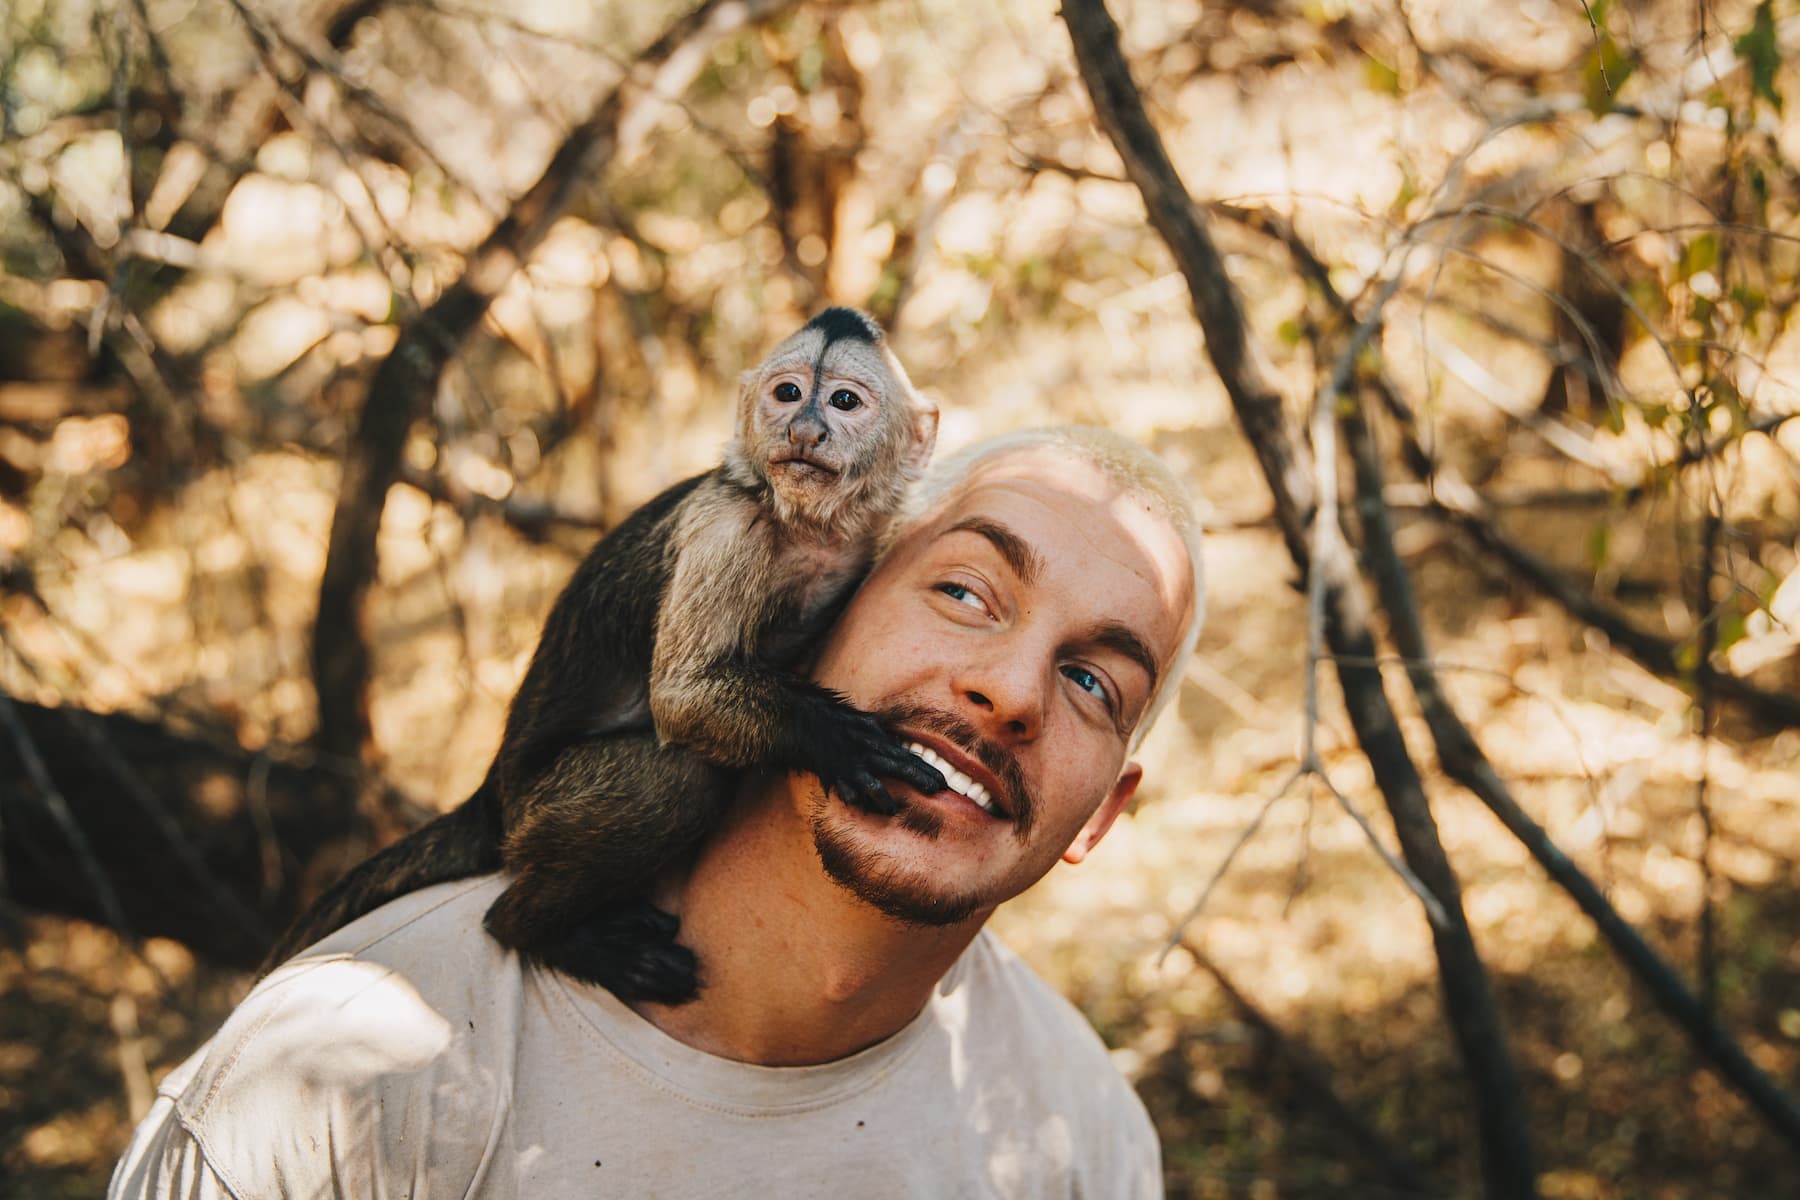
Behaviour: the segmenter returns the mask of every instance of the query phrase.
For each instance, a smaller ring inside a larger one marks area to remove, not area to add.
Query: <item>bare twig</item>
[[[1370,1158],[1393,1184],[1424,1195],[1431,1191],[1416,1164],[1363,1117],[1357,1106],[1340,1096],[1327,1066],[1300,1038],[1285,1031],[1249,997],[1193,939],[1184,939],[1183,945],[1199,965],[1209,973],[1240,1016],[1265,1036],[1274,1052],[1287,1063],[1304,1084],[1304,1098],[1350,1134],[1356,1148]]]
[[[1599,27],[1587,0],[1581,0],[1582,6],[1593,34],[1594,44],[1594,54],[1603,84],[1609,96],[1613,94],[1613,89],[1607,74]]]
[[[1701,1054],[1791,1142],[1800,1145],[1800,1108],[1754,1062],[1669,966],[1515,800],[1439,685],[1410,580],[1394,548],[1378,453],[1360,409],[1346,409],[1344,423],[1357,473],[1357,494],[1367,547],[1393,635],[1434,740],[1442,770],[1479,797],[1588,916],[1665,1012],[1686,1031]],[[1562,581],[1553,571],[1500,536],[1474,506],[1482,503],[1461,479],[1430,459],[1419,439],[1412,413],[1385,374],[1377,373],[1366,383],[1400,427],[1407,463],[1426,487],[1437,512],[1464,526],[1502,559],[1576,615],[1588,619],[1641,662],[1667,677],[1678,677],[1674,644],[1650,638]],[[1342,320],[1354,315],[1349,303],[1337,292],[1324,265],[1290,226],[1281,231],[1299,266]],[[1703,660],[1697,665],[1719,689],[1751,703],[1763,713],[1791,711],[1789,724],[1800,718],[1800,701],[1779,694],[1756,692],[1734,676],[1713,673]],[[1707,447],[1689,445],[1671,466],[1711,460]],[[1770,414],[1766,433],[1796,414]],[[1652,483],[1645,479],[1627,489],[1634,496]],[[1464,498],[1456,509],[1444,495]]]
[[[1378,454],[1359,413],[1345,416],[1358,473],[1360,504],[1369,552],[1393,633],[1446,773],[1478,796],[1588,915],[1631,970],[1649,988],[1660,1006],[1688,1032],[1707,1059],[1790,1140],[1800,1144],[1800,1110],[1750,1059],[1661,958],[1515,800],[1447,698],[1436,678],[1412,586],[1395,550],[1386,514],[1379,501],[1381,479]]]
[[[1375,392],[1400,427],[1407,466],[1426,487],[1425,502],[1430,513],[1464,532],[1527,582],[1578,619],[1604,633],[1611,642],[1654,673],[1668,679],[1682,679],[1680,642],[1649,633],[1564,578],[1561,573],[1504,535],[1492,519],[1490,502],[1429,452],[1421,436],[1416,414],[1392,386],[1384,382]],[[1238,209],[1230,215],[1278,238],[1293,251],[1297,266],[1342,320],[1355,319],[1350,303],[1337,291],[1324,264],[1290,225],[1273,214]],[[1711,675],[1719,695],[1748,707],[1764,718],[1786,725],[1800,725],[1800,697],[1769,691],[1701,661],[1696,668]],[[1668,462],[1653,467],[1635,479],[1625,479],[1605,494],[1633,504],[1657,486],[1666,473],[1709,460],[1718,449],[1690,444]],[[1778,412],[1759,417],[1751,426],[1754,432],[1771,433],[1800,413]],[[1633,302],[1633,310],[1648,329],[1648,320]],[[1674,366],[1667,343],[1659,340],[1667,360]],[[1562,245],[1550,231],[1532,227]]]
[[[1101,0],[1064,0],[1062,12],[1099,125],[1113,143],[1144,202],[1150,222],[1164,240],[1186,281],[1207,350],[1274,496],[1277,521],[1290,555],[1309,575],[1323,575],[1327,602],[1326,638],[1335,654],[1365,656],[1375,652],[1366,596],[1347,552],[1315,562],[1308,543],[1308,522],[1323,523],[1311,470],[1289,427],[1280,397],[1250,336],[1241,304],[1221,259],[1147,114],[1120,47],[1118,30]],[[1461,910],[1460,887],[1441,845],[1425,792],[1376,669],[1339,666],[1346,709],[1390,808],[1404,856],[1451,919],[1446,927],[1431,926],[1449,1020],[1471,1082],[1481,1135],[1483,1174],[1492,1197],[1532,1197],[1537,1193],[1528,1118],[1491,986]]]
[[[1176,923],[1170,935],[1160,949],[1155,961],[1159,966],[1169,953],[1185,938],[1188,927],[1200,914],[1214,890],[1226,874],[1240,852],[1254,837],[1275,805],[1289,793],[1293,787],[1307,772],[1307,766],[1301,765],[1295,767],[1267,797],[1251,821],[1234,841],[1192,905]]]
[[[179,823],[153,791],[119,753],[102,726],[90,713],[72,709],[67,711],[69,723],[108,771],[130,801],[140,810],[162,837],[175,857],[188,872],[193,883],[202,890],[220,915],[236,924],[250,937],[269,940],[274,934],[253,912],[219,882]]]
[[[491,303],[599,169],[645,131],[641,107],[628,102],[639,91],[654,96],[677,94],[701,71],[716,41],[777,9],[784,0],[707,0],[678,20],[640,56],[634,69],[567,135],[540,177],[468,257],[466,269],[427,310],[402,325],[394,347],[377,368],[345,461],[321,585],[315,629],[331,631],[331,638],[314,638],[313,676],[320,707],[319,743],[329,751],[359,757],[369,740],[366,698],[370,651],[360,631],[363,603],[375,574],[377,528],[385,494],[398,475],[405,439],[416,415],[425,409],[456,347],[475,328]]]
[[[29,732],[21,720],[11,697],[0,691],[0,724],[4,724],[15,746],[27,776],[45,808],[64,837],[108,924],[129,938],[135,938],[129,921],[108,876],[100,864],[86,835],[54,781]]]

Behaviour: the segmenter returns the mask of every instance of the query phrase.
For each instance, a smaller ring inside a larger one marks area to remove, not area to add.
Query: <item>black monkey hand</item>
[[[802,705],[785,765],[815,772],[826,791],[834,791],[847,803],[874,813],[891,816],[900,806],[880,782],[881,776],[895,779],[930,795],[947,787],[943,774],[901,745],[874,717],[857,709],[833,693],[822,690],[808,694],[809,702]]]

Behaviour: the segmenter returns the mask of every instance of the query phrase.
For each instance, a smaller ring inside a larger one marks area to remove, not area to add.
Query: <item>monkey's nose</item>
[[[812,449],[823,443],[828,435],[828,429],[822,421],[800,418],[790,423],[787,432],[789,443],[805,449]]]

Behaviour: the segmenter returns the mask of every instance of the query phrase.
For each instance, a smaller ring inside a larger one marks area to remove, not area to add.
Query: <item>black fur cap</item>
[[[883,343],[884,337],[882,330],[869,316],[855,309],[839,306],[834,306],[821,311],[808,322],[805,328],[817,330],[823,334],[827,344],[840,340],[855,340],[878,346]]]

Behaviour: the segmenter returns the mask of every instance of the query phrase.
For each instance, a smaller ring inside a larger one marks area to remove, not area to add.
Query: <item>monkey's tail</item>
[[[312,944],[393,899],[428,886],[498,870],[501,866],[498,805],[490,778],[464,802],[355,867],[324,892],[275,943],[258,970],[259,977]]]

